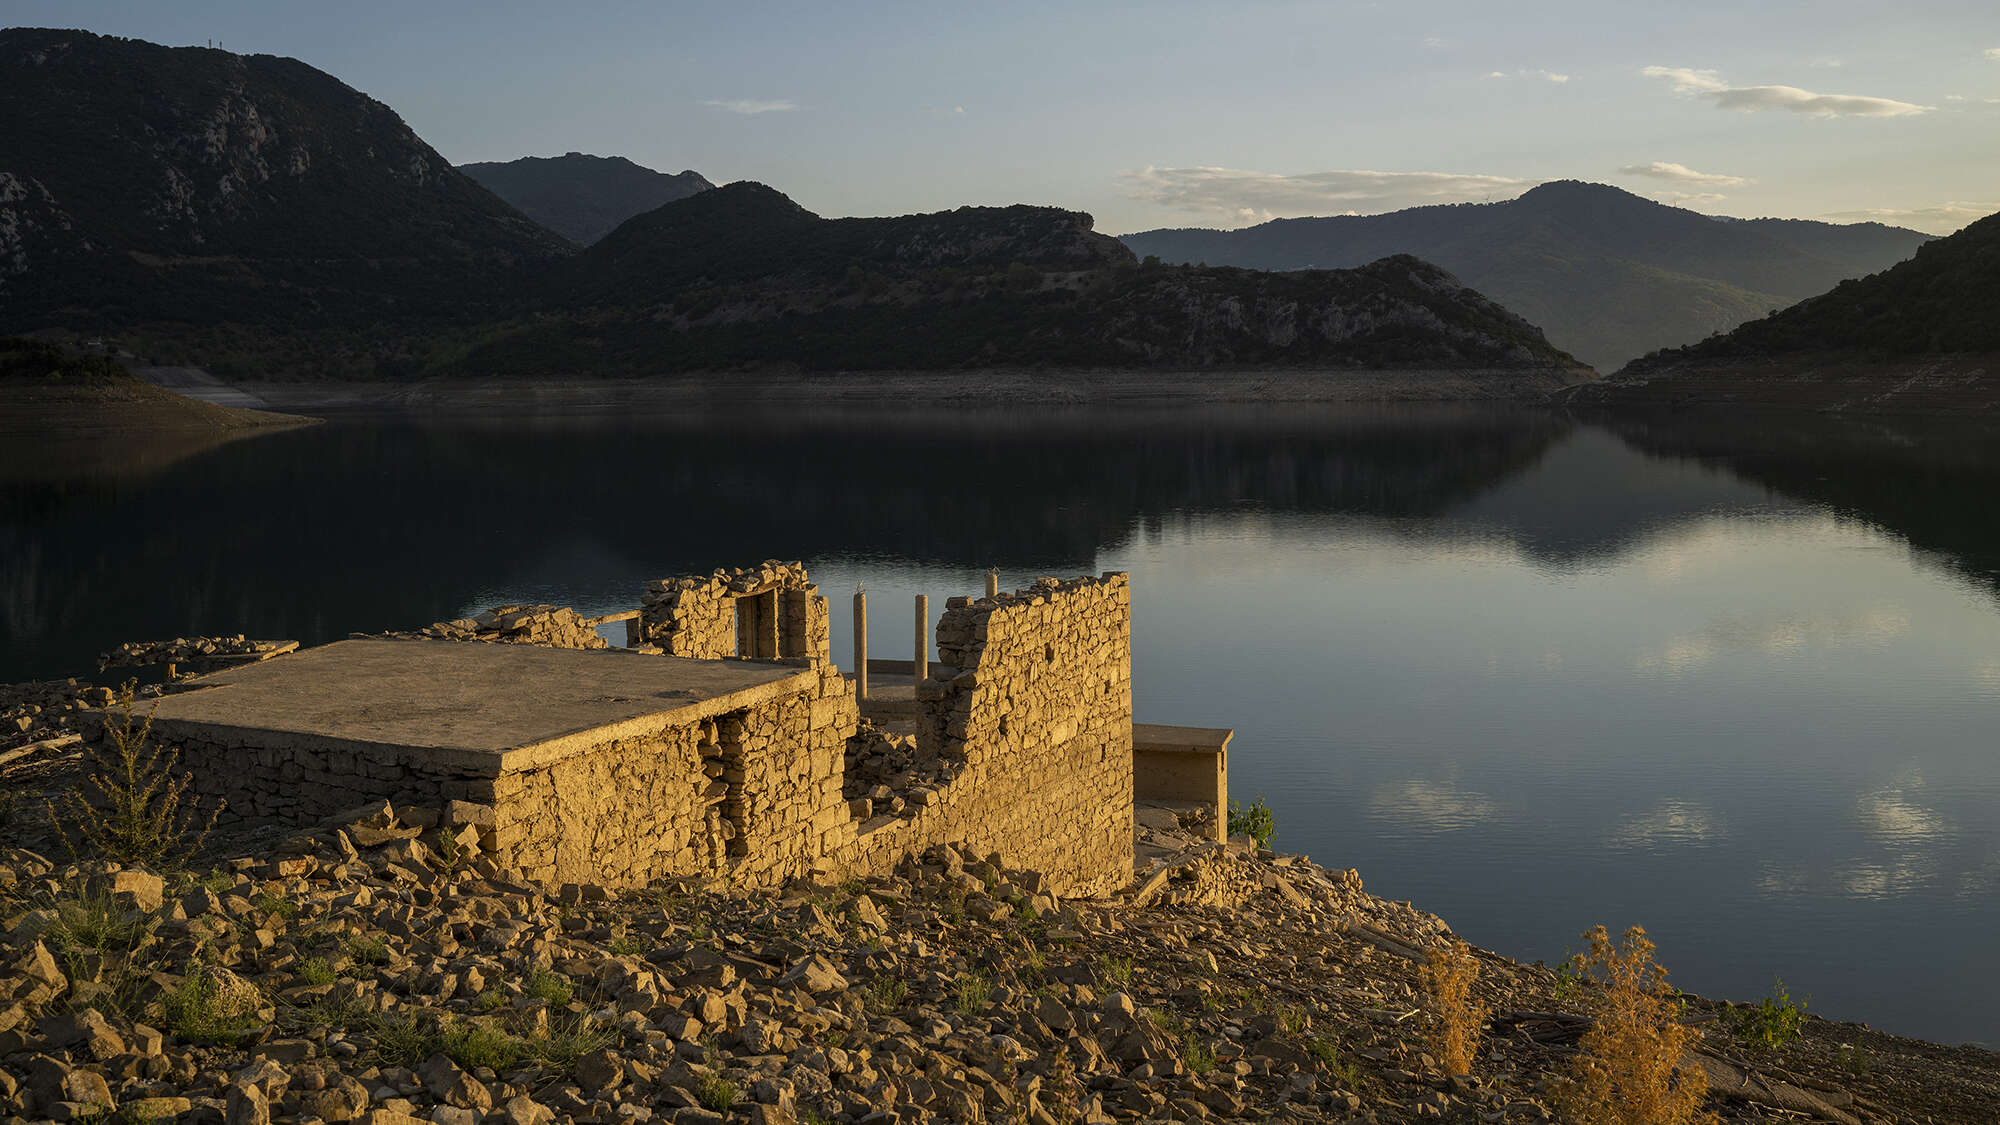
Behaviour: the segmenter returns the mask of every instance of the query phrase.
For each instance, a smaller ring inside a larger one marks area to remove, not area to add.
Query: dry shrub
[[[1615,944],[1601,925],[1584,935],[1591,949],[1574,960],[1578,974],[1603,986],[1596,1005],[1594,1026],[1584,1035],[1570,1074],[1557,1090],[1560,1104],[1579,1125],[1680,1125],[1712,1119],[1700,1110],[1706,1091],[1706,1076],[1698,1066],[1683,1064],[1684,1053],[1700,1034],[1680,1022],[1665,970],[1652,959],[1655,947],[1641,927],[1628,928],[1621,944]]]
[[[1430,1044],[1445,1070],[1452,1074],[1470,1074],[1486,1015],[1484,1008],[1473,1000],[1471,989],[1478,975],[1478,967],[1469,947],[1458,938],[1450,938],[1446,944],[1433,950],[1419,971],[1421,983],[1429,999],[1433,1018],[1430,1033]]]
[[[179,770],[179,754],[153,741],[150,714],[142,721],[133,716],[134,694],[129,682],[119,697],[119,715],[105,719],[102,742],[90,752],[83,785],[49,806],[49,816],[73,854],[93,854],[125,864],[141,864],[157,869],[177,867],[199,849],[221,813],[220,805],[204,820],[186,795],[193,777]]]

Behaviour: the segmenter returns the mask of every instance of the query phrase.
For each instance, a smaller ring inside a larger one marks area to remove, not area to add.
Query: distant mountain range
[[[1724,220],[1660,204],[1609,186],[1562,180],[1542,185],[1514,200],[1496,203],[1429,206],[1378,215],[1276,220],[1240,230],[1164,229],[1121,236],[1135,253],[1173,261],[1272,270],[1348,267],[1400,252],[1434,262],[1545,330],[1552,341],[1607,373],[1657,348],[1689,343],[1907,258],[1929,235],[1874,223],[1843,225],[1797,220]]]
[[[172,48],[77,30],[0,29],[0,327],[69,323],[97,329],[151,321],[242,321],[281,324],[368,323],[430,311],[456,313],[525,267],[569,254],[565,242],[458,172],[387,107],[297,60],[200,48]]]
[[[2000,215],[1993,215],[1921,247],[1912,259],[1870,277],[1842,282],[1829,291],[1715,338],[1649,355],[1621,370],[1615,383],[1591,394],[1592,401],[1678,404],[1720,402],[1813,407],[1828,410],[1963,412],[2000,410],[2000,280]]]
[[[466,373],[529,373],[585,363],[592,372],[634,374],[778,364],[811,370],[918,369],[1023,366],[1198,368],[1250,367],[1528,369],[1554,373],[1550,387],[1591,377],[1528,324],[1425,262],[1398,256],[1356,270],[1266,273],[1229,269],[1143,268],[1117,240],[1093,233],[1089,215],[1047,207],[975,208],[890,218],[824,220],[768,186],[743,181],[668,204],[629,221],[548,276],[545,314],[465,355],[455,366]]]
[[[578,245],[592,244],[629,218],[715,186],[692,169],[673,176],[646,168],[620,156],[603,157],[571,152],[557,158],[526,157],[506,162],[483,162],[460,165],[458,169],[538,223]]]
[[[620,158],[577,155],[471,166],[502,195],[448,164],[390,109],[298,60],[156,45],[72,30],[0,30],[0,334],[49,329],[111,337],[156,363],[202,365],[227,376],[414,378],[437,373],[623,374],[781,367],[805,371],[1013,366],[1058,369],[1388,368],[1530,372],[1556,386],[1589,380],[1562,345],[1610,366],[1630,350],[1685,343],[1908,254],[1925,236],[1884,226],[1711,219],[1598,186],[1556,182],[1506,204],[1418,209],[1384,216],[1284,221],[1242,231],[1149,232],[1119,241],[1094,233],[1089,215],[1045,207],[970,208],[885,219],[823,219],[762,184],[713,187],[693,172],[667,177]],[[1886,332],[1904,315],[1863,305],[1833,315]],[[1953,296],[1897,290],[1894,300],[1931,301],[1963,321]],[[1141,264],[1133,249],[1208,266]],[[660,193],[687,193],[603,228]],[[1553,345],[1534,323],[1558,327]]]
[[[114,336],[155,363],[201,364],[222,373],[410,377],[434,373],[635,374],[777,365],[802,370],[1017,366],[1430,368],[1549,372],[1554,386],[1589,376],[1531,326],[1428,264],[1400,257],[1355,270],[1266,275],[1235,270],[1143,269],[1118,241],[1092,233],[1090,216],[1046,207],[973,208],[900,218],[823,220],[761,184],[695,191],[627,219],[582,251],[443,160],[388,108],[297,60],[149,44],[73,31],[17,29],[0,33],[0,332],[58,328]],[[700,176],[662,177],[623,160],[575,155],[472,169],[555,225],[582,241],[654,192],[705,188]]]

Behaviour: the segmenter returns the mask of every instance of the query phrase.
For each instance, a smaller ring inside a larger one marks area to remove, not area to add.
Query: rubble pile
[[[549,605],[507,605],[492,608],[473,617],[435,623],[415,632],[387,634],[401,638],[540,645],[557,648],[590,650],[613,647],[596,631],[596,627],[572,608]]]
[[[118,667],[145,667],[173,664],[185,671],[205,670],[226,663],[274,656],[297,649],[297,642],[284,640],[253,640],[240,633],[232,636],[180,638],[169,640],[124,643],[99,658],[99,669]]]
[[[35,681],[0,685],[0,751],[80,733],[84,728],[81,721],[85,711],[112,706],[117,696],[112,689],[80,682],[72,678],[61,681]]]
[[[1436,917],[1365,893],[1358,876],[1236,843],[1196,845],[1113,897],[1059,901],[1038,874],[944,845],[904,860],[891,875],[760,895],[725,895],[684,880],[633,890],[534,884],[494,862],[483,807],[456,802],[444,809],[371,807],[204,874],[173,879],[107,865],[64,866],[20,849],[0,854],[0,1119],[73,1121],[102,1116],[255,1125],[277,1122],[474,1125],[791,1123],[1107,1125],[1112,1122],[1535,1122],[1555,1119],[1548,1091],[1570,1048],[1502,1031],[1577,1002],[1554,973],[1481,952],[1477,997],[1497,1014],[1473,1076],[1443,1074],[1429,1052],[1418,962],[1450,934]],[[1919,1081],[1955,1096],[1993,1078],[1972,1049],[1936,1048]],[[1902,1078],[1885,1066],[1842,1102],[1848,1120],[1915,1121],[1883,1107]],[[1809,1044],[1904,1042],[1810,1019]],[[1724,1113],[1763,1119],[1755,1102],[1724,1101]]]

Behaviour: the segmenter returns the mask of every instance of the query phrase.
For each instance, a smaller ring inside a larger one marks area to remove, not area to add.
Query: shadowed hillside
[[[1167,260],[1277,270],[1350,266],[1405,252],[1438,264],[1548,332],[1551,341],[1606,372],[1647,351],[1697,340],[1909,256],[1928,236],[1879,224],[1837,225],[1795,220],[1723,220],[1650,201],[1609,186],[1562,181],[1542,185],[1509,202],[1420,207],[1381,215],[1282,219],[1235,231],[1192,229],[1150,231],[1122,236],[1135,253]]]
[[[2000,412],[2000,263],[2000,214],[1922,247],[1912,260],[1867,278],[1843,282],[1825,293],[1713,339],[1651,355],[1631,364],[1590,396],[1592,401],[1644,404],[1724,403],[1799,406],[1836,411]]]
[[[582,246],[591,244],[629,218],[715,186],[691,169],[672,176],[637,164],[621,156],[602,157],[572,152],[556,158],[525,157],[506,162],[483,162],[460,165],[458,169],[543,226]]]
[[[565,313],[502,335],[468,354],[458,369],[477,375],[561,370],[639,374],[780,364],[808,370],[877,370],[1023,366],[1195,368],[1241,365],[1352,368],[1505,368],[1558,371],[1558,383],[1592,377],[1545,341],[1537,329],[1426,262],[1394,257],[1355,270],[1263,273],[1231,269],[1142,268],[1117,240],[1093,233],[1090,215],[1046,207],[973,208],[890,218],[824,220],[767,186],[744,182],[705,192],[634,218],[555,272],[548,286],[551,304]]]
[[[65,322],[80,327],[120,326],[146,320],[233,320],[285,325],[349,322],[428,309],[454,308],[520,266],[569,252],[557,238],[451,167],[389,108],[298,60],[201,48],[172,48],[78,31],[10,28],[0,32],[0,268],[0,330]]]

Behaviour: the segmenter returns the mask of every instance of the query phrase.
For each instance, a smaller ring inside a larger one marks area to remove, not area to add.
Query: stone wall
[[[212,808],[218,799],[225,802],[227,819],[269,819],[308,824],[383,799],[419,807],[439,807],[455,799],[489,805],[496,799],[492,779],[449,759],[414,760],[390,747],[373,748],[303,735],[288,736],[280,746],[254,732],[233,734],[224,729],[159,720],[152,729],[156,741],[179,751],[181,768],[192,778],[191,792],[204,808]]]
[[[956,766],[956,775],[922,807],[925,843],[956,843],[1002,854],[1010,865],[1041,871],[1062,894],[1091,894],[1113,889],[1129,881],[1133,854],[1132,728],[1129,576],[1117,573],[1065,582],[1045,578],[1026,590],[993,598],[951,599],[937,630],[939,666],[919,690],[919,745]]]
[[[750,887],[889,870],[904,858],[945,842],[1042,872],[1051,891],[1068,896],[1104,893],[1129,881],[1133,858],[1129,582],[1124,574],[1054,583],[991,599],[952,599],[938,630],[940,660],[921,692],[920,750],[945,766],[899,815],[868,816],[842,793],[847,745],[860,725],[850,683],[829,663],[819,662],[814,687],[648,738],[607,745],[536,770],[503,776],[496,784],[498,844],[530,874],[546,880],[638,883],[668,875],[705,874]]]
[[[846,805],[838,799],[844,742],[858,727],[858,711],[844,677],[824,665],[810,688],[631,739],[609,742],[541,767],[504,773],[493,784],[497,847],[510,862],[540,880],[637,884],[676,874],[716,877],[747,886],[773,885],[818,866],[821,822],[831,805],[844,817]]]
[[[684,576],[652,582],[641,597],[640,642],[657,645],[665,654],[705,659],[719,659],[732,656],[826,660],[829,652],[827,608],[800,563],[770,560],[757,567],[715,571],[707,577]]]

